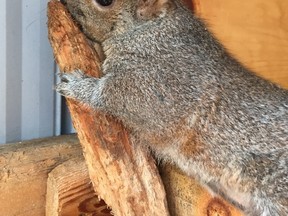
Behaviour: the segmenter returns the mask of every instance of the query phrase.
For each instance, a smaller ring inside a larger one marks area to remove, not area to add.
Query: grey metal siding
[[[46,19],[47,0],[1,0],[0,3],[0,143],[4,143],[30,139],[58,135],[61,133],[61,128],[66,127],[61,124],[61,98],[53,90],[53,86],[55,82],[55,65],[47,34],[47,17]]]

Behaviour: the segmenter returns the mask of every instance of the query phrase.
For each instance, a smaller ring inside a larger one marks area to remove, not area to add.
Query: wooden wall
[[[235,56],[243,63],[257,73],[266,78],[278,83],[287,88],[288,88],[288,4],[288,0],[276,0],[272,1],[254,0],[247,1],[231,0],[192,0],[194,5],[194,9],[199,16],[205,19],[210,26],[210,28],[220,40],[228,49]]]

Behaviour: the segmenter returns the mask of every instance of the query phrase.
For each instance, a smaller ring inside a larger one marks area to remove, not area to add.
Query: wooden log
[[[84,164],[84,160],[78,139],[74,136],[62,136],[54,138],[29,141],[17,144],[5,145],[0,147],[0,215],[10,216],[14,215],[27,216],[37,216],[45,214],[45,204],[46,182],[47,182],[46,216],[57,215],[55,209],[58,209],[60,215],[69,215],[74,216],[72,212],[81,213],[81,215],[90,215],[96,211],[98,216],[103,216],[108,213],[104,203],[98,203],[98,197],[92,196],[95,190],[92,190],[88,174],[87,168]],[[196,181],[186,176],[177,169],[169,165],[161,166],[161,173],[168,193],[167,197],[170,205],[171,214],[174,216],[186,216],[188,213],[192,216],[206,216],[207,210],[211,209],[220,216],[223,216],[227,209],[231,212],[231,216],[238,215],[228,204],[222,201],[216,203],[218,207],[213,209],[213,205],[209,204],[216,200],[207,193]],[[50,171],[48,182],[47,177]],[[52,198],[54,192],[54,199]]]
[[[46,209],[46,216],[83,216],[87,215],[107,216],[111,215],[110,211],[104,201],[99,199],[96,195],[90,180],[87,168],[83,157],[79,157],[67,161],[53,169],[49,174],[47,182]]]
[[[78,157],[63,163],[58,166],[49,173],[47,184],[46,209],[46,216],[76,216],[80,215],[84,216],[88,215],[107,216],[111,215],[109,210],[103,200],[99,200],[98,196],[96,196],[90,181],[87,168],[83,157]],[[176,216],[185,216],[189,215],[194,216],[240,216],[241,212],[228,203],[220,197],[213,197],[198,183],[193,179],[188,177],[182,172],[174,166],[161,164],[160,169],[161,173],[167,192],[168,205],[171,215]]]
[[[238,216],[242,215],[241,211],[236,208],[226,201],[221,198],[222,197],[213,196],[194,179],[187,176],[181,171],[177,168],[171,165],[167,164],[162,164],[159,166],[162,179],[166,188],[168,204],[171,215],[176,216]]]
[[[72,100],[68,100],[68,106],[72,115],[72,119],[82,145],[90,176],[92,182],[95,190],[105,201],[112,209],[115,214],[119,216],[124,215],[169,215],[167,205],[164,188],[153,158],[139,146],[132,147],[127,133],[121,124],[112,118],[101,113],[96,112]],[[88,44],[85,38],[74,23],[63,5],[56,1],[51,1],[48,5],[48,24],[49,38],[54,52],[55,58],[59,66],[61,71],[67,72],[72,70],[79,69],[92,76],[100,76],[97,56],[93,50]]]
[[[52,138],[35,140],[19,143],[8,144],[0,146],[0,216],[38,216],[45,215],[45,203],[46,185],[48,173],[55,167],[71,158],[82,156],[81,146],[75,136],[62,136]]]

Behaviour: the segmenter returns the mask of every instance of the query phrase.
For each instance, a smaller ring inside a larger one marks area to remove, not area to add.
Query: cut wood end
[[[65,216],[78,215],[87,216],[85,215],[109,216],[111,211],[107,206],[104,201],[99,199],[95,193],[90,182],[88,172],[86,167],[85,162],[83,157],[78,157],[69,160],[58,166],[50,172],[48,177],[47,184],[46,207],[46,216]]]

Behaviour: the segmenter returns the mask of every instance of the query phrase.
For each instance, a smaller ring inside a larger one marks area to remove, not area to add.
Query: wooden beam
[[[104,201],[99,199],[96,195],[90,180],[87,168],[83,157],[79,157],[67,161],[53,169],[49,174],[47,182],[46,209],[46,216],[61,216],[98,215],[105,216],[103,215],[111,216],[110,211]]]
[[[54,168],[65,161],[75,157],[81,157],[82,155],[81,147],[78,140],[75,136],[62,136],[46,139],[41,139],[18,143],[3,145],[0,146],[0,216],[36,216],[45,215],[45,205],[46,185],[48,173]]]
[[[72,159],[58,166],[50,172],[47,182],[46,211],[46,216],[76,216],[80,215],[84,216],[93,214],[99,216],[107,216],[111,215],[109,210],[103,200],[99,200],[98,196],[96,196],[90,181],[86,165],[82,157]],[[176,216],[185,216],[189,215],[194,216],[240,216],[242,213],[220,197],[213,197],[198,183],[192,178],[188,177],[176,167],[169,165],[161,164],[160,168],[162,177],[168,194],[167,198],[171,215]]]
[[[240,216],[242,215],[241,211],[237,209],[226,201],[221,198],[222,197],[213,196],[194,179],[185,175],[185,174],[176,167],[170,164],[161,164],[159,167],[160,171],[165,187],[167,193],[167,197],[170,214],[174,216],[236,216]]]
[[[101,113],[98,113],[72,100],[68,100],[68,106],[72,115],[72,119],[82,145],[90,176],[92,182],[95,190],[105,201],[112,209],[116,215],[145,215],[149,216],[154,215],[169,215],[167,205],[165,191],[155,163],[152,157],[138,145],[132,147],[127,133],[121,124],[114,119]],[[49,38],[54,52],[55,58],[61,70],[65,72],[80,69],[90,75],[100,77],[99,66],[99,60],[93,49],[89,46],[84,36],[77,27],[63,5],[57,1],[51,1],[48,6],[48,24]]]
[[[62,136],[48,139],[35,140],[16,144],[5,145],[0,147],[0,215],[11,216],[17,215],[24,216],[34,216],[45,215],[45,204],[46,202],[46,216],[52,216],[56,215],[63,216],[84,215],[90,215],[97,212],[97,216],[109,215],[109,210],[101,200],[100,204],[98,198],[94,194],[82,154],[82,149],[76,136]],[[186,176],[176,168],[168,164],[164,166],[160,166],[161,173],[167,192],[170,211],[172,216],[187,216],[185,215],[198,216],[214,215],[223,216],[227,215],[234,216],[239,216],[240,212],[220,198],[214,198],[193,179]],[[46,201],[45,202],[46,187],[47,191]],[[48,173],[49,177],[47,181]]]

